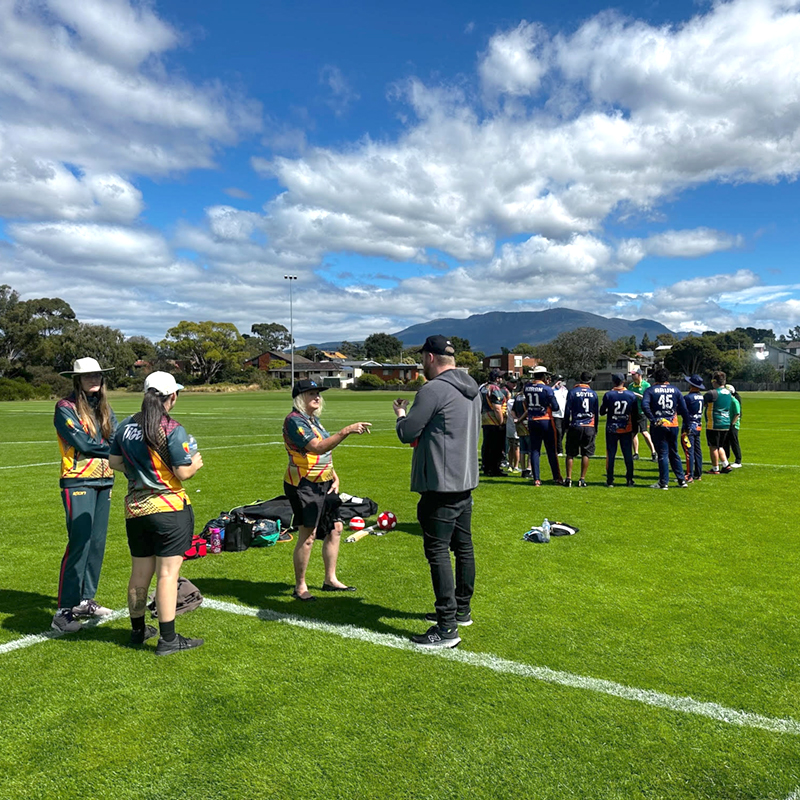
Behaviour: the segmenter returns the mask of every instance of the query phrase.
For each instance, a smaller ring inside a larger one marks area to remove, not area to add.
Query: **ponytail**
[[[148,446],[157,451],[161,451],[166,443],[166,436],[163,423],[171,419],[165,410],[164,403],[167,398],[157,393],[155,389],[149,389],[144,396],[138,421],[143,433],[144,439]]]

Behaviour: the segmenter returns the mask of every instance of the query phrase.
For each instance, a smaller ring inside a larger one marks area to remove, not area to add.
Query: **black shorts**
[[[579,428],[571,427],[567,430],[566,437],[566,453],[567,457],[573,458],[579,455],[584,456],[593,456],[595,452],[596,429],[592,427]]]
[[[320,520],[325,504],[326,497],[333,481],[312,482],[302,477],[298,486],[292,486],[284,481],[284,491],[290,502],[293,512],[293,525],[316,529]]]
[[[530,454],[531,451],[530,434],[520,435],[520,450],[521,454]]]
[[[186,506],[183,510],[157,513],[126,519],[126,530],[131,557],[142,558],[156,556],[163,557],[182,556],[191,546],[194,529],[194,514],[191,506]]]
[[[707,430],[706,435],[707,443],[710,448],[715,449],[726,446],[729,430]]]
[[[642,413],[638,419],[637,428],[637,433],[644,433],[648,432],[648,419]]]

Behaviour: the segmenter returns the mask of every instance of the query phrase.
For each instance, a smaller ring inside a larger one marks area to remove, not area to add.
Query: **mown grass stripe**
[[[376,632],[354,626],[327,623],[312,619],[283,614],[267,609],[260,609],[206,598],[203,603],[206,608],[277,622],[374,644],[439,657],[473,666],[486,668],[498,673],[509,674],[613,696],[677,712],[697,715],[728,724],[765,730],[774,733],[800,735],[800,722],[789,718],[774,718],[725,707],[716,703],[698,701],[689,697],[674,696],[651,690],[640,689],[609,681],[512,661],[491,654],[452,649],[423,649],[400,637]]]
[[[313,631],[326,633],[375,645],[437,657],[471,666],[486,668],[496,672],[594,692],[677,712],[701,716],[727,724],[764,730],[774,733],[800,735],[800,722],[789,718],[774,718],[730,708],[717,704],[624,685],[615,682],[513,661],[491,654],[452,649],[426,649],[415,645],[408,640],[394,635],[379,633],[355,626],[328,623],[309,618],[217,600],[206,597],[203,603],[204,608],[281,623]],[[60,637],[64,634],[51,631],[46,633],[31,635],[0,645],[0,655]],[[115,610],[111,616],[86,622],[84,627],[93,627],[127,616],[128,610]],[[797,791],[786,800],[800,800]]]

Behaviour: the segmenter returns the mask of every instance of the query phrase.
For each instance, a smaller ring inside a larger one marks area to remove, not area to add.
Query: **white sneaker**
[[[668,486],[667,485],[663,485],[659,483],[654,483],[648,488],[655,489],[668,490]]]
[[[740,463],[730,463],[730,467],[733,469],[737,469],[742,467],[742,464]]]
[[[100,605],[93,599],[80,601],[82,602],[71,609],[73,615],[84,617],[97,617],[99,618],[111,616],[114,612],[110,609]]]

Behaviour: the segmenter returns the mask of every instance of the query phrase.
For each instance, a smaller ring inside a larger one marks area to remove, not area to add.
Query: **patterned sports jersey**
[[[173,471],[174,467],[189,466],[192,462],[188,435],[183,427],[176,421],[165,415],[160,426],[164,434],[163,444],[157,449],[149,447],[145,441],[140,423],[140,414],[127,417],[120,425],[111,445],[111,454],[123,457],[125,472],[128,479],[128,492],[125,498],[125,517],[130,518],[181,510],[191,504],[188,496],[180,481]]]
[[[706,392],[704,397],[705,405],[704,413],[706,425],[708,430],[729,430],[731,425],[733,404],[733,399],[731,393],[723,387]]]
[[[578,383],[568,393],[565,410],[564,423],[566,427],[580,428],[597,427],[597,417],[599,409],[597,394],[588,385]]]
[[[695,391],[691,391],[685,395],[685,400],[688,414],[687,421],[685,428],[688,432],[694,433],[702,431],[703,423],[704,396],[699,392]]]
[[[620,435],[630,433],[634,430],[634,426],[638,420],[638,397],[628,389],[612,389],[604,394],[600,407],[599,414],[607,416],[606,427],[606,432]]]
[[[687,416],[687,408],[683,395],[677,387],[669,384],[658,384],[647,388],[643,395],[642,402],[644,413],[651,422],[664,427],[679,427],[678,417],[679,415],[685,420]]]
[[[325,439],[331,436],[321,425],[318,419],[306,416],[294,409],[284,420],[283,429],[283,437],[289,460],[287,470],[283,480],[291,486],[298,486],[302,478],[315,483],[332,480],[333,476],[332,451],[318,455],[306,450],[307,445],[316,438]]]
[[[525,396],[529,421],[533,421],[545,419],[552,419],[553,414],[553,410],[557,410],[558,404],[553,389],[541,381],[526,383],[523,390]]]
[[[104,438],[98,426],[97,434],[92,437],[90,426],[78,414],[75,395],[71,396],[58,402],[55,407],[54,420],[61,456],[61,476],[62,484],[75,485],[82,481],[113,481],[114,474],[109,466],[108,459],[110,442]],[[112,412],[111,416],[112,428],[112,436],[117,427],[117,421]]]
[[[489,383],[479,386],[479,393],[481,400],[481,424],[484,426],[499,426],[505,424],[505,416],[507,399],[502,389],[497,384]],[[502,411],[499,419],[494,411],[490,407],[490,400],[493,405],[501,405]]]

